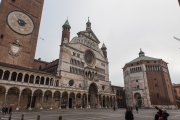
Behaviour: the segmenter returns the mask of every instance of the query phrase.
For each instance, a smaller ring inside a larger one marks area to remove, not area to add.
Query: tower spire
[[[86,24],[86,31],[90,31],[91,29],[91,23],[89,19],[89,16],[88,18],[88,22]]]
[[[139,57],[145,56],[145,54],[141,49],[140,47]]]
[[[101,49],[105,58],[107,59],[107,48],[104,43],[104,41],[101,48]]]

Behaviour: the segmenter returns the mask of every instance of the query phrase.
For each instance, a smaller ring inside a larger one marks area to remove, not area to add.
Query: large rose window
[[[95,63],[95,57],[93,53],[94,52],[92,52],[88,50],[88,51],[85,52],[84,58],[86,63],[91,66],[92,65]]]

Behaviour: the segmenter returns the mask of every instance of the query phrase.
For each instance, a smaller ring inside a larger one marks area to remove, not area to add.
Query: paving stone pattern
[[[62,116],[63,120],[126,120],[124,119],[125,113],[125,109],[118,109],[118,111],[114,111],[111,109],[79,109],[73,110],[75,109],[70,109],[68,110],[64,109],[62,110],[45,110],[33,112],[34,111],[28,112],[26,111],[24,112],[25,120],[35,120],[37,119],[37,115],[40,114],[41,116],[41,120],[58,120],[59,116]],[[156,113],[156,110],[154,109],[140,109],[138,114],[134,110],[133,112],[135,120],[153,120]],[[167,110],[170,115],[169,119],[167,120],[180,120],[180,110]],[[12,119],[10,120],[20,120],[22,112],[23,111],[15,111],[12,116]],[[8,120],[8,116],[10,115],[4,115],[2,120]]]

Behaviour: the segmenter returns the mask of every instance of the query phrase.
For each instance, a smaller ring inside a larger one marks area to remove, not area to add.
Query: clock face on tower
[[[29,16],[24,13],[20,11],[13,11],[9,13],[7,17],[7,23],[10,28],[15,32],[22,35],[28,35],[32,33],[34,29],[34,25],[33,21]]]

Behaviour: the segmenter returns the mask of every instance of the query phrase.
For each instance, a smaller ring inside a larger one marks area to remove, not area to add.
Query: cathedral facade
[[[112,90],[111,83],[109,80],[109,63],[107,57],[107,49],[104,43],[100,49],[99,44],[100,42],[94,33],[91,28],[91,23],[89,20],[86,24],[86,30],[78,32],[76,37],[70,40],[70,31],[71,27],[67,19],[62,28],[62,35],[59,58],[57,60],[50,62],[43,61],[40,59],[34,59],[36,48],[42,11],[44,0],[33,0],[29,1],[21,0],[16,1],[12,0],[3,0],[0,4],[0,106],[10,106],[18,110],[21,108],[28,108],[26,109],[38,108],[42,109],[46,108],[50,109],[57,108],[106,108],[110,108],[117,105],[116,100],[116,90]]]
[[[146,108],[150,108],[154,106],[156,106],[168,108],[174,108],[176,104],[172,85],[170,76],[167,64],[169,64],[161,59],[159,59],[146,56],[145,55],[145,54],[141,49],[138,57],[130,62],[125,64],[123,68],[126,97],[126,102],[127,106],[137,106]]]

